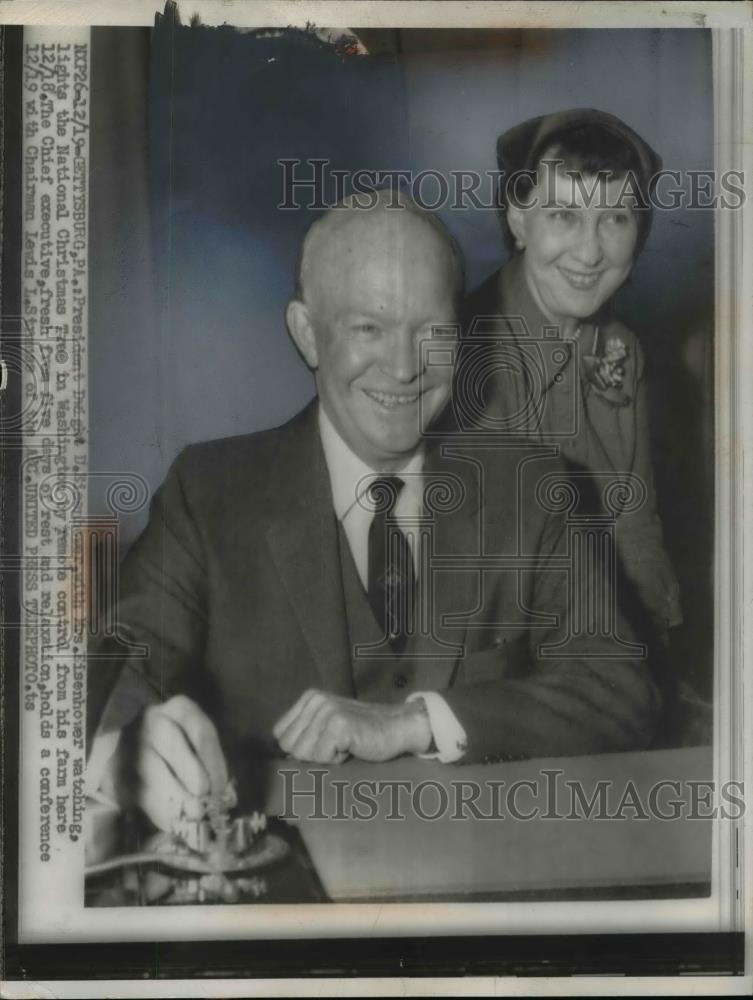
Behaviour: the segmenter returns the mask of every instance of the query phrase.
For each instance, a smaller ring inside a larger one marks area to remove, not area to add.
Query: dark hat
[[[636,153],[645,183],[662,168],[661,158],[635,131],[614,115],[594,109],[585,108],[561,111],[531,119],[515,126],[498,137],[497,144],[497,157],[500,170],[508,174],[518,171],[533,169],[546,146],[563,133],[584,126],[599,126],[627,142]]]

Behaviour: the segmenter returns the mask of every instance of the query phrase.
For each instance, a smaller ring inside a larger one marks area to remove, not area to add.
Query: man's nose
[[[603,256],[603,250],[596,220],[587,220],[579,230],[577,239],[571,250],[571,254],[577,261],[585,266],[593,267],[601,261]]]
[[[407,383],[411,382],[419,376],[421,368],[421,354],[420,345],[415,339],[410,331],[401,331],[391,338],[387,345],[382,364],[383,370],[397,381]]]

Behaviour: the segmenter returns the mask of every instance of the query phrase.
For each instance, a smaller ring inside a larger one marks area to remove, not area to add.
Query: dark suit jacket
[[[175,462],[153,503],[149,525],[122,565],[118,618],[121,636],[149,646],[148,658],[93,660],[89,680],[90,727],[120,728],[148,703],[183,692],[199,701],[214,720],[229,754],[274,751],[272,725],[309,686],[353,697],[353,669],[346,628],[336,524],[314,403],[280,429],[188,447]],[[550,447],[537,449],[528,442],[508,442],[504,448],[470,447],[465,443],[428,447],[426,484],[451,486],[462,500],[452,511],[433,513],[434,560],[444,560],[434,579],[436,638],[461,649],[447,657],[430,637],[420,644],[409,686],[394,695],[401,700],[413,690],[439,690],[469,734],[467,759],[561,755],[640,748],[651,741],[658,696],[644,662],[600,637],[573,639],[566,658],[541,648],[566,636],[571,595],[565,566],[554,571],[552,560],[567,553],[566,525],[561,516],[544,511],[533,493],[541,476],[561,472]],[[481,553],[509,559],[478,571]],[[627,624],[618,619],[620,636],[631,639]],[[434,509],[443,507],[441,495],[435,493]],[[510,568],[509,557],[523,561]]]

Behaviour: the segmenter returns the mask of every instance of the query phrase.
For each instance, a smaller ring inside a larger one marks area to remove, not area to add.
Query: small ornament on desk
[[[171,904],[193,902],[235,902],[242,898],[258,898],[266,892],[266,880],[248,874],[277,862],[288,854],[289,846],[283,838],[267,831],[267,816],[261,813],[231,817],[230,812],[237,804],[237,796],[232,781],[220,795],[208,797],[202,802],[202,812],[198,818],[190,818],[182,814],[170,831],[158,831],[147,840],[141,852],[110,859],[87,868],[87,876],[98,875],[114,868],[129,867],[134,873],[137,866],[144,873],[140,882],[145,903]]]

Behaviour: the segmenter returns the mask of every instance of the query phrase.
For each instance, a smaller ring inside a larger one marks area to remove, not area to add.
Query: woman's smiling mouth
[[[603,272],[602,271],[588,272],[575,271],[559,265],[558,269],[569,284],[574,288],[578,290],[589,290],[595,287]]]

